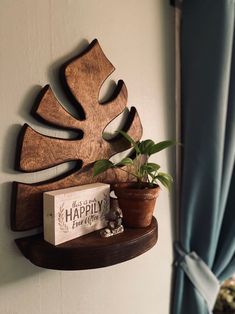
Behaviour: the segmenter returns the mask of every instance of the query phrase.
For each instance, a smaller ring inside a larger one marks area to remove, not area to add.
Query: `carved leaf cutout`
[[[109,141],[103,139],[102,134],[108,124],[125,110],[127,105],[127,89],[123,81],[119,81],[116,89],[111,99],[103,104],[99,103],[99,92],[103,83],[114,70],[113,66],[105,56],[97,40],[94,40],[82,54],[67,63],[63,68],[64,75],[63,80],[67,93],[81,105],[85,113],[85,119],[79,120],[70,114],[58,101],[49,85],[45,86],[41,91],[38,103],[34,113],[40,120],[60,128],[70,129],[84,134],[81,139],[63,139],[46,136],[37,132],[27,124],[23,127],[20,150],[20,156],[18,164],[19,170],[29,172],[45,169],[72,160],[82,160],[82,168],[60,178],[45,182],[30,184],[15,182],[14,187],[14,193],[12,215],[12,229],[19,231],[32,229],[42,224],[42,192],[100,181],[110,183],[121,181],[132,180],[123,172],[117,169],[113,170],[94,178],[92,174],[92,163],[98,159],[108,158],[128,148],[127,143],[119,136]],[[129,133],[136,141],[142,137],[142,126],[136,109],[132,107],[123,129]]]

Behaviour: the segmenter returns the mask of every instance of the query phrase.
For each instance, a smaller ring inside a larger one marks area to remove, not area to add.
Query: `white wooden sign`
[[[110,208],[110,188],[109,184],[97,183],[85,185],[43,193],[43,209],[44,231],[44,239],[48,242],[54,245],[57,245],[102,228],[106,227],[107,223],[105,217]]]

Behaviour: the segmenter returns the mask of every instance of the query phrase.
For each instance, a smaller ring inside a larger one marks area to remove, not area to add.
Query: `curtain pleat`
[[[182,177],[180,216],[180,241],[184,249],[188,252],[195,251],[221,281],[235,273],[235,186],[234,169],[235,147],[235,50],[234,29],[235,21],[234,0],[184,0],[182,10],[181,53],[181,79],[182,142],[183,146]],[[172,313],[177,314],[205,314],[210,313],[206,302],[180,267],[176,267],[175,274]]]

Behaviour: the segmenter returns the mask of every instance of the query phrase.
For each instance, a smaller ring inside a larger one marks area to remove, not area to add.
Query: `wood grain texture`
[[[122,233],[116,236],[108,238],[101,238],[98,231],[75,239],[57,246],[54,246],[44,241],[42,234],[23,238],[16,240],[16,243],[24,256],[36,265],[44,268],[62,270],[78,270],[104,267],[116,264],[133,258],[142,254],[153,247],[156,244],[158,236],[158,228],[156,219],[153,217],[151,225],[145,228],[131,229],[127,229]]]
[[[100,176],[94,178],[92,174],[92,164],[96,159],[109,158],[113,155],[129,148],[129,143],[122,137],[118,135],[109,141],[103,139],[102,135],[106,126],[126,109],[127,103],[127,89],[123,81],[119,81],[115,90],[109,100],[103,104],[99,103],[98,97],[100,89],[103,83],[114,69],[112,65],[105,56],[97,40],[94,40],[82,54],[63,65],[61,71],[65,88],[68,94],[72,94],[79,108],[80,104],[85,112],[85,120],[78,120],[73,116],[59,103],[49,85],[45,86],[40,93],[34,106],[33,113],[39,120],[61,128],[70,129],[78,132],[82,131],[84,134],[82,139],[61,139],[43,135],[35,131],[27,124],[23,126],[19,142],[19,155],[18,166],[19,170],[31,172],[49,168],[64,162],[75,160],[82,161],[82,169],[76,169],[62,177],[44,182],[29,184],[14,182],[13,187],[11,222],[12,229],[16,231],[30,230],[42,225],[42,192],[96,182],[116,183],[134,179],[127,178],[126,174],[119,170],[111,170]],[[132,107],[122,129],[138,141],[142,135],[142,126],[136,109]]]
[[[42,170],[66,162],[71,161],[82,160],[84,166],[93,162],[98,159],[104,159],[109,158],[117,153],[129,148],[129,144],[123,138],[117,137],[113,139],[109,142],[103,139],[102,134],[105,127],[102,124],[102,118],[97,120],[97,124],[99,124],[99,128],[95,128],[94,131],[90,130],[84,134],[84,138],[80,140],[61,139],[43,135],[32,129],[29,125],[25,124],[22,134],[22,141],[19,170],[29,172]],[[141,137],[142,132],[139,127],[140,121],[138,114],[134,107],[133,107],[126,122],[126,126],[129,125],[128,134],[137,139]]]
[[[77,102],[81,104],[85,112],[85,120],[79,121],[69,114],[57,100],[50,87],[46,86],[41,93],[42,97],[39,98],[39,102],[35,111],[35,115],[38,116],[48,123],[55,125],[59,127],[83,131],[84,135],[82,139],[74,140],[65,140],[42,135],[26,125],[25,131],[22,135],[19,166],[20,170],[28,172],[42,170],[68,161],[77,160],[82,160],[84,166],[98,159],[107,158],[127,148],[126,142],[122,140],[109,142],[103,139],[102,135],[104,130],[109,123],[124,111],[127,105],[127,89],[123,81],[120,81],[110,100],[103,104],[99,104],[99,92],[103,83],[112,72],[114,68],[105,56],[97,40],[96,39],[82,55],[64,66],[64,73],[66,86],[70,91]],[[136,140],[140,139],[142,133],[141,124],[137,114],[129,131]]]
[[[44,122],[64,128],[69,129],[76,130],[80,130],[82,127],[81,122],[71,115],[59,102],[56,98],[50,86],[46,85],[42,90],[32,111],[36,118],[41,118]]]

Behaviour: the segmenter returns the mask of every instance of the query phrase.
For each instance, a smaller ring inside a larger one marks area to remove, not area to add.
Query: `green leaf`
[[[156,172],[159,170],[160,166],[160,165],[153,163],[146,163],[146,164],[142,166],[143,170],[147,171],[147,173]]]
[[[119,133],[130,143],[131,143],[131,144],[134,148],[135,149],[137,154],[140,154],[140,151],[138,145],[133,138],[132,138],[125,132],[121,130],[117,131]]]
[[[160,181],[163,185],[164,186],[169,189],[170,189],[171,185],[173,181],[173,180],[172,176],[166,173],[161,172],[160,171],[156,177],[156,179]]]
[[[167,173],[163,172],[159,172],[158,174],[167,178],[172,182],[173,182],[173,179],[171,175]]]
[[[122,166],[129,165],[133,165],[133,160],[131,158],[127,157],[121,160],[121,161],[116,164],[116,166],[121,166],[124,165]]]
[[[152,140],[148,139],[146,140],[145,140],[141,142],[140,142],[138,146],[139,146],[140,153],[143,154],[149,155],[149,153],[151,149],[151,147],[153,147],[155,143]]]
[[[156,144],[151,147],[150,150],[149,155],[155,154],[156,153],[162,150],[171,146],[175,145],[176,143],[175,141],[165,140],[167,141],[163,141]]]
[[[153,171],[158,171],[160,169],[160,165],[159,165],[155,163],[147,163],[147,167],[148,165],[149,169],[152,169],[151,173]]]
[[[96,176],[101,173],[109,169],[114,167],[114,165],[111,161],[104,159],[103,160],[99,160],[95,162],[93,169],[93,176]]]

